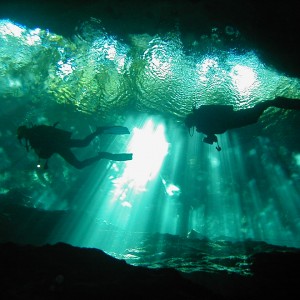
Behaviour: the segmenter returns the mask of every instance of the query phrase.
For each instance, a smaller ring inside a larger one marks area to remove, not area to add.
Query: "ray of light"
[[[210,148],[206,148],[202,153],[202,160],[206,154],[207,174],[206,180],[200,180],[197,207],[190,210],[189,221],[189,229],[197,232],[199,237],[220,238],[225,237],[229,239],[242,241],[246,239],[250,239],[268,242],[270,244],[299,247],[300,243],[299,228],[299,213],[300,205],[297,197],[299,191],[295,182],[286,172],[278,156],[277,150],[270,146],[264,137],[256,146],[245,153],[239,145],[237,136],[233,133],[230,140],[229,135],[225,134],[219,139],[223,146],[224,152],[219,153]]]
[[[118,252],[125,251],[126,247],[134,240],[139,239],[146,233],[158,231],[176,233],[176,205],[172,201],[172,197],[179,193],[179,187],[163,178],[160,172],[165,158],[168,153],[169,144],[166,139],[164,124],[158,119],[153,120],[145,117],[141,122],[142,126],[133,128],[126,152],[133,151],[133,160],[126,162],[110,162],[103,171],[104,163],[99,164],[99,168],[93,168],[87,183],[86,182],[76,197],[82,197],[81,207],[64,221],[64,225],[60,224],[52,238],[52,242],[59,239],[66,240],[70,243],[81,246],[98,247],[107,251]],[[125,125],[130,128],[130,121]],[[111,144],[110,151],[115,147]],[[122,152],[120,148],[117,152]]]

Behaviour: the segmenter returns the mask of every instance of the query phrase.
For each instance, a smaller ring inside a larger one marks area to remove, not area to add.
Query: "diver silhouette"
[[[17,134],[20,144],[24,138],[25,140],[25,147],[28,152],[32,147],[40,159],[47,159],[44,168],[48,169],[48,159],[55,153],[59,154],[66,161],[77,169],[81,169],[101,159],[105,159],[117,161],[123,161],[132,160],[132,153],[126,153],[114,154],[107,152],[99,152],[96,156],[80,161],[76,157],[72,152],[70,148],[79,148],[88,146],[95,137],[102,134],[128,134],[130,133],[127,127],[119,126],[98,127],[95,132],[91,133],[83,139],[71,139],[72,132],[56,128],[57,122],[53,126],[43,125],[35,125],[30,128],[23,126],[18,127]]]
[[[290,99],[282,97],[278,97],[273,100],[264,101],[257,104],[251,108],[234,111],[232,105],[202,105],[197,109],[194,107],[192,113],[188,114],[185,119],[185,125],[189,128],[196,127],[196,131],[203,133],[207,136],[203,138],[203,142],[210,144],[216,143],[217,145],[216,150],[221,151],[216,134],[221,134],[231,129],[238,128],[256,123],[265,110],[270,107],[275,107],[283,109],[287,109],[300,110],[300,100],[296,99]]]

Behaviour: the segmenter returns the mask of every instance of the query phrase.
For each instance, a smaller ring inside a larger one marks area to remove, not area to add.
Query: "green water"
[[[205,104],[231,104],[236,109],[250,108],[261,101],[277,97],[300,98],[299,79],[287,76],[264,64],[256,54],[256,49],[227,49],[224,41],[229,38],[241,39],[239,30],[228,26],[223,34],[216,28],[211,28],[210,34],[183,40],[179,29],[161,33],[125,33],[122,37],[109,34],[111,24],[92,18],[76,27],[72,37],[65,37],[46,28],[31,28],[8,19],[0,19],[0,55],[1,143],[0,154],[2,162],[0,190],[2,197],[16,191],[22,206],[48,211],[66,211],[70,212],[60,222],[47,224],[52,230],[45,240],[49,242],[64,241],[76,245],[117,250],[124,248],[128,240],[139,239],[145,234],[156,232],[186,235],[192,228],[201,236],[216,238],[224,236],[239,240],[252,239],[280,245],[300,246],[299,193],[299,146],[296,139],[299,120],[297,113],[289,111],[268,110],[256,125],[226,133],[218,138],[223,149],[219,154],[214,147],[202,143],[202,134],[189,135],[183,123],[184,118],[193,108]],[[23,124],[51,124],[60,121],[60,127],[74,132],[74,136],[83,137],[100,125],[117,124],[127,126],[131,132],[129,137],[104,136],[95,141],[89,149],[78,152],[79,156],[86,157],[102,149],[113,152],[133,151],[134,159],[129,162],[101,162],[79,172],[65,163],[60,157],[51,157],[49,171],[36,169],[37,158],[18,144],[15,134],[17,127]]]

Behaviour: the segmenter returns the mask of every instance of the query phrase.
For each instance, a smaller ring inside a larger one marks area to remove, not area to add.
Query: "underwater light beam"
[[[128,146],[128,151],[133,153],[134,159],[128,164],[127,164],[122,176],[116,180],[115,185],[116,185],[115,196],[119,195],[119,191],[124,191],[123,185],[126,185],[132,189],[135,193],[139,193],[145,191],[148,182],[156,178],[157,175],[168,152],[169,145],[165,138],[164,129],[164,125],[161,123],[156,126],[151,118],[144,124],[143,128],[133,128],[133,136]]]

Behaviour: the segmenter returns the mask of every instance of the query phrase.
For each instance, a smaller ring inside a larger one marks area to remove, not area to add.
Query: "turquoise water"
[[[193,108],[205,104],[231,104],[236,109],[248,108],[264,100],[271,100],[278,96],[300,99],[299,79],[286,76],[260,60],[255,49],[228,49],[224,41],[229,38],[240,39],[242,34],[235,28],[228,26],[223,34],[216,28],[211,28],[210,34],[183,40],[179,29],[161,33],[126,33],[121,37],[110,34],[110,24],[92,17],[75,28],[72,37],[65,37],[46,28],[31,28],[9,19],[0,19],[0,84],[1,114],[0,133],[1,180],[0,193],[3,202],[31,209],[19,220],[15,211],[3,211],[1,217],[4,224],[22,221],[21,227],[31,224],[26,234],[18,228],[11,239],[17,241],[39,243],[63,241],[74,245],[100,248],[108,251],[121,252],[147,234],[157,232],[185,236],[193,229],[199,236],[214,239],[227,238],[240,241],[251,239],[277,245],[300,247],[299,195],[300,147],[296,139],[299,129],[299,116],[297,112],[268,109],[256,125],[230,131],[218,137],[223,151],[217,152],[214,147],[202,143],[202,134],[189,135],[183,123],[184,118]],[[77,150],[80,158],[88,157],[101,150],[113,152],[133,152],[133,161],[123,162],[102,161],[79,172],[57,156],[50,158],[48,171],[36,167],[38,161],[33,152],[26,153],[25,148],[19,145],[15,135],[17,127],[24,124],[52,124],[58,121],[61,128],[73,131],[77,138],[83,137],[100,125],[115,124],[127,126],[132,133],[128,136],[102,136],[86,149]],[[57,219],[44,223],[36,222],[35,226],[47,228],[47,235],[30,236],[32,228],[32,213],[63,214]]]

